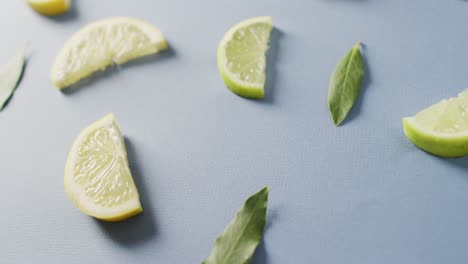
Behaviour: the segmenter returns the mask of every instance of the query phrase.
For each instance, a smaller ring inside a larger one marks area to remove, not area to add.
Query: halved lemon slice
[[[443,100],[421,111],[414,116],[403,118],[403,127],[406,135],[415,145],[424,150],[435,155],[445,157],[456,157],[468,155],[468,89],[460,93],[457,97]]]
[[[52,16],[59,15],[68,11],[70,7],[71,0],[26,0],[30,7],[40,14],[47,16]]]
[[[228,88],[237,95],[248,98],[264,98],[264,87],[266,79],[266,54],[272,28],[272,17],[256,17],[241,22],[231,28],[224,36],[219,45],[217,55],[218,68],[223,79]]]
[[[110,114],[90,125],[81,132],[74,142],[67,160],[64,179],[65,189],[76,206],[85,213],[96,218],[108,221],[120,221],[142,212],[142,207],[139,200],[139,195],[130,172],[124,141],[116,120],[113,114]]]
[[[137,19],[125,17],[116,17],[102,20],[91,24],[85,27],[73,35],[66,43],[64,47],[58,54],[52,67],[52,81],[60,89],[67,87],[90,75],[95,72],[100,71],[114,64],[122,64],[134,59],[157,53],[168,48],[168,46],[160,30],[148,23]]]

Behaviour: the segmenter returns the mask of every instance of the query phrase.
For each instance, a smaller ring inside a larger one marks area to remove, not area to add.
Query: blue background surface
[[[0,60],[4,62],[26,42],[30,43],[30,59],[22,82],[9,105],[0,114],[0,158],[1,162],[0,221],[0,256],[3,263],[158,263],[179,264],[200,263],[210,252],[214,241],[247,197],[265,185],[271,186],[269,220],[263,242],[256,253],[253,264],[360,263],[468,263],[468,159],[441,159],[420,151],[407,140],[402,131],[401,119],[446,97],[454,96],[468,86],[468,2],[456,0],[309,0],[284,0],[116,1],[76,0],[72,12],[64,17],[46,18],[33,13],[23,1],[5,1],[0,9],[0,32],[2,36]],[[130,163],[140,191],[145,213],[126,222],[114,224],[102,223],[84,215],[72,205],[63,189],[63,169],[69,149],[76,135],[86,126],[109,112],[115,112],[127,140]],[[65,95],[53,87],[49,77],[53,59],[68,37],[88,22],[115,15],[133,16],[149,21],[160,28],[170,43],[171,51],[154,60],[143,60],[103,74],[72,93]],[[225,31],[240,20],[258,15],[272,15],[276,27],[269,56],[267,99],[260,101],[241,99],[225,88],[216,68],[216,47]],[[338,129],[332,124],[327,107],[328,79],[336,63],[358,41],[363,41],[367,75],[360,98],[347,121]]]

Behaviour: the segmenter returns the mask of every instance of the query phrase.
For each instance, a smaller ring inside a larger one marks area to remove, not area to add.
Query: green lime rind
[[[264,98],[264,87],[260,86],[254,86],[242,85],[231,79],[228,74],[225,70],[223,64],[222,60],[218,60],[218,69],[223,80],[227,87],[234,93],[240,96],[245,98],[258,99]],[[221,46],[218,50],[218,55],[220,54]]]
[[[235,25],[226,32],[218,46],[217,53],[217,59],[218,69],[223,80],[227,87],[234,93],[244,98],[259,99],[264,98],[264,89],[266,78],[266,54],[272,28],[272,18],[267,16],[257,17],[245,20]],[[232,64],[244,66],[241,74],[235,69],[230,68]],[[239,62],[239,57],[232,56],[233,51],[241,58]]]
[[[421,128],[412,117],[403,118],[403,126],[405,134],[411,142],[421,149],[436,156],[452,158],[468,155],[468,133],[444,134]]]

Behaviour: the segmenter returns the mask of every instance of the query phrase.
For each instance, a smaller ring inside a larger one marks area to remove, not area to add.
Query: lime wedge
[[[446,99],[423,110],[412,117],[403,118],[403,125],[405,134],[415,145],[424,150],[435,155],[443,157],[456,157],[463,156],[468,154],[468,91],[467,89],[454,98]]]
[[[264,88],[266,77],[266,54],[272,28],[272,17],[256,17],[241,22],[230,29],[224,36],[218,48],[218,67],[221,75],[228,88],[236,94],[243,97],[250,98],[264,98]]]

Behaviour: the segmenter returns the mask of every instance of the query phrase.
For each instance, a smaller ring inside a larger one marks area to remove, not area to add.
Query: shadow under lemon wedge
[[[119,126],[113,114],[109,114],[85,128],[78,136],[75,140],[72,147],[67,160],[65,171],[64,183],[66,191],[75,205],[83,212],[98,219],[109,221],[122,221],[143,211],[139,198],[138,191],[134,183],[129,167],[125,145]]]
[[[112,17],[95,22],[86,26],[73,35],[66,43],[57,56],[53,64],[51,72],[51,77],[54,84],[60,89],[65,88],[91,75],[96,72],[104,70],[110,66],[123,64],[129,61],[157,53],[164,50],[168,49],[167,43],[159,29],[148,23],[138,19],[127,17]]]
[[[54,16],[62,14],[68,11],[70,7],[71,1],[72,0],[26,0],[26,1],[32,9],[41,14],[47,16]]]
[[[458,157],[468,155],[468,90],[465,90],[456,97],[443,100],[421,111],[414,116],[403,118],[403,127],[406,135],[415,145],[424,150],[435,155],[443,157]]]
[[[217,56],[218,69],[225,83],[230,90],[241,97],[250,98],[264,98],[264,89],[266,78],[266,53],[268,49],[269,42],[272,29],[272,18],[267,16],[262,17],[257,17],[245,20],[234,26],[226,32],[218,47]]]

